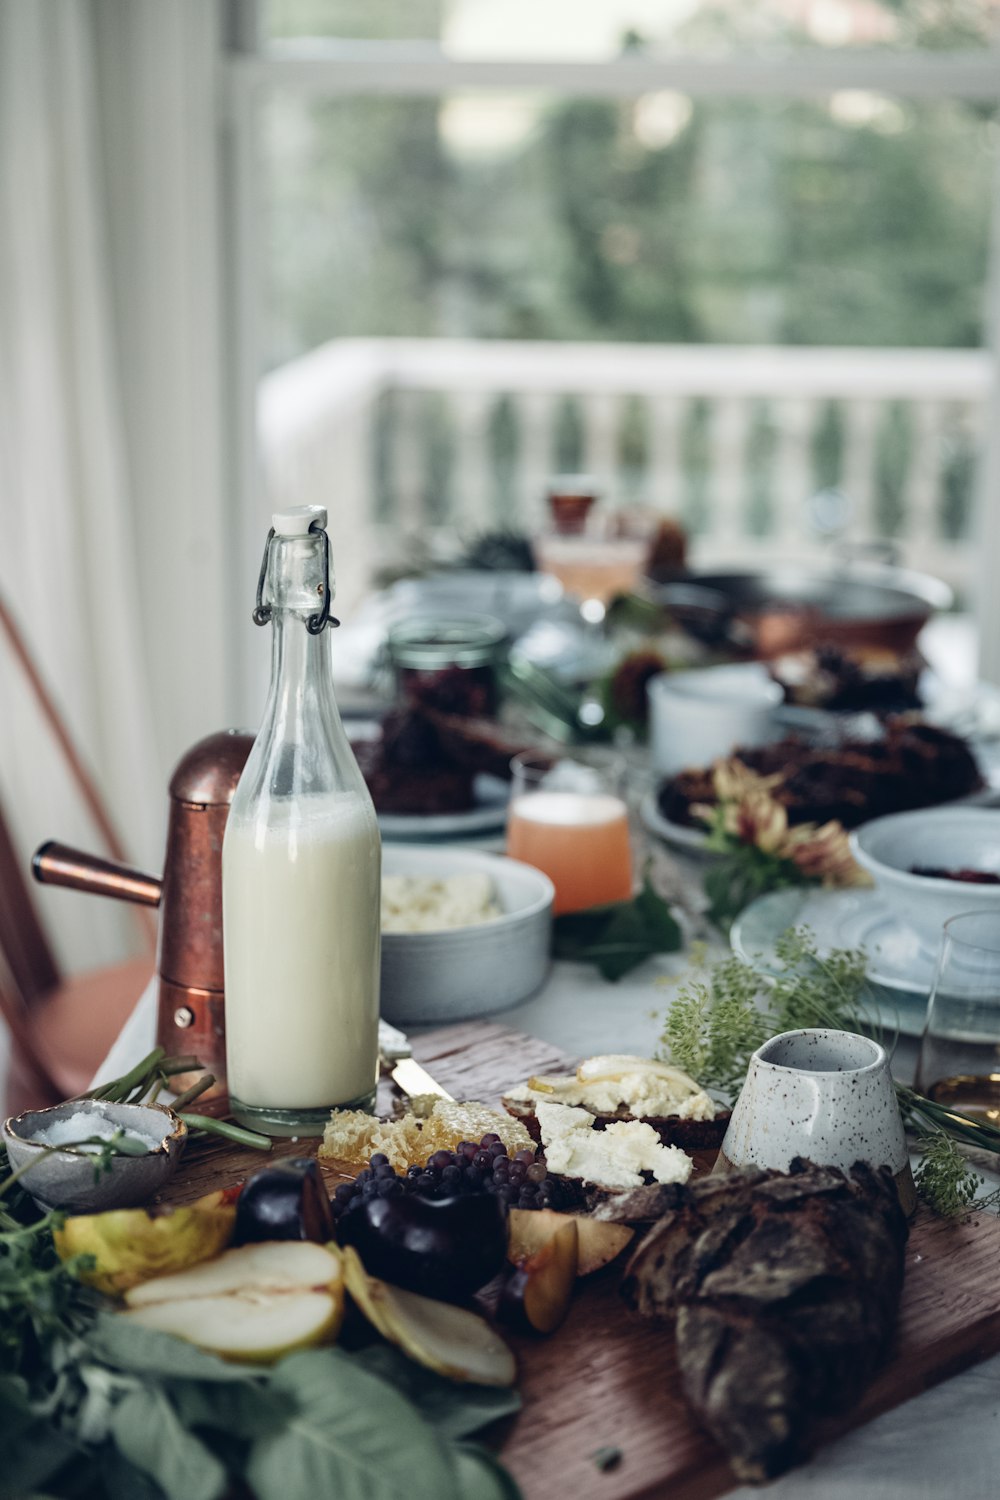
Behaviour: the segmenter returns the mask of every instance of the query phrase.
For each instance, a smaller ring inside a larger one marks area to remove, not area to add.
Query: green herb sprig
[[[153,1104],[170,1085],[170,1079],[203,1067],[198,1058],[193,1056],[168,1056],[164,1048],[157,1046],[122,1077],[99,1085],[78,1098],[120,1102]],[[206,1071],[190,1087],[175,1098],[171,1107],[185,1122],[191,1131],[215,1134],[235,1143],[262,1151],[270,1151],[273,1145],[268,1137],[230,1122],[205,1115],[188,1112],[185,1106],[204,1094],[215,1082],[215,1076]]]
[[[735,956],[715,964],[706,978],[697,977],[682,986],[665,1018],[661,1046],[663,1056],[715,1091],[732,1100],[745,1079],[750,1056],[766,1039],[784,1031],[815,1027],[851,1030],[882,1030],[878,1017],[865,1000],[866,955],[860,950],[834,950],[821,956],[812,934],[806,927],[787,931],[774,946],[780,969],[766,987],[757,971]]]
[[[954,1218],[966,1216],[971,1209],[989,1209],[1000,1205],[1000,1188],[981,1198],[977,1197],[985,1180],[970,1167],[953,1138],[941,1130],[927,1130],[918,1135],[921,1158],[913,1176],[920,1198],[939,1215]]]

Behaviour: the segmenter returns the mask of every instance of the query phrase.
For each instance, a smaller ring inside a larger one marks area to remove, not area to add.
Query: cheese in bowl
[[[528,865],[483,851],[431,845],[389,844],[383,848],[383,904],[381,1014],[398,1026],[454,1022],[499,1012],[519,1003],[539,988],[548,973],[553,889],[550,879]]]
[[[416,933],[446,930],[479,925],[503,916],[492,878],[483,871],[466,871],[449,875],[436,876],[424,874],[383,874],[381,897],[381,929],[383,933]]]

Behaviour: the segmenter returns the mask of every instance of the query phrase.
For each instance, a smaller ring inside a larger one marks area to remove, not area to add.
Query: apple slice
[[[577,1083],[573,1074],[548,1076],[534,1075],[527,1080],[527,1088],[534,1092],[541,1093],[556,1094]]]
[[[329,1250],[312,1242],[291,1241],[253,1244],[225,1252],[215,1260],[142,1283],[126,1292],[127,1310],[120,1316],[188,1341],[217,1354],[238,1361],[269,1363],[292,1351],[335,1339],[343,1316],[344,1292],[339,1259]]]
[[[587,1276],[609,1264],[621,1253],[634,1237],[634,1230],[627,1225],[600,1222],[588,1217],[570,1215],[549,1209],[531,1210],[512,1208],[508,1214],[508,1240],[507,1259],[515,1265],[537,1253],[570,1218],[577,1225],[578,1241],[577,1277]]]
[[[497,1307],[497,1318],[525,1332],[551,1333],[562,1323],[569,1309],[577,1273],[578,1253],[578,1220],[567,1214],[566,1220],[536,1252],[519,1261],[503,1285]]]
[[[135,1209],[113,1210],[97,1214],[70,1216],[52,1233],[56,1251],[64,1262],[84,1253],[93,1257],[94,1265],[89,1269],[77,1270],[78,1279],[108,1295],[116,1296],[151,1277],[163,1275],[214,1258],[231,1241],[237,1208],[226,1191],[216,1191],[185,1207],[168,1207],[157,1210]]]
[[[682,1094],[698,1092],[700,1087],[690,1075],[674,1066],[655,1059],[644,1058],[632,1055],[612,1054],[592,1057],[581,1062],[576,1071],[576,1078],[580,1083],[617,1082],[634,1075],[641,1074],[662,1079],[676,1086]]]
[[[481,1317],[466,1309],[421,1296],[368,1275],[356,1250],[348,1245],[340,1250],[346,1289],[366,1318],[383,1336],[418,1363],[453,1380],[482,1385],[505,1387],[512,1385],[516,1377],[516,1364],[512,1351]]]

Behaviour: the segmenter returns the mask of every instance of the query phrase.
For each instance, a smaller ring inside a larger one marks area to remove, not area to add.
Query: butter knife
[[[420,1095],[432,1095],[445,1100],[453,1102],[453,1096],[434,1080],[428,1073],[413,1057],[400,1059],[391,1069],[391,1076],[401,1092],[409,1098]]]
[[[453,1097],[413,1058],[411,1044],[405,1034],[381,1019],[379,1025],[379,1047],[382,1060],[400,1091],[409,1098],[419,1095],[431,1095],[453,1102]]]

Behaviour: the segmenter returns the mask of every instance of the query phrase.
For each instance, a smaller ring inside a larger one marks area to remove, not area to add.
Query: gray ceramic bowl
[[[855,859],[872,875],[879,895],[900,921],[914,930],[927,950],[937,951],[944,922],[964,912],[987,912],[1000,916],[1000,884],[985,884],[912,874],[911,866],[952,869],[971,868],[1000,874],[1000,810],[976,807],[952,807],[892,814],[868,822],[849,836]]]
[[[447,876],[476,873],[490,876],[503,916],[472,927],[413,933],[382,933],[381,1014],[389,1022],[403,1027],[420,1023],[444,1023],[472,1018],[513,1007],[540,987],[548,973],[553,887],[547,876],[522,862],[483,852],[438,846],[390,845],[383,849],[384,874]]]
[[[187,1139],[187,1125],[164,1105],[116,1104],[93,1100],[78,1100],[39,1110],[28,1110],[3,1122],[3,1139],[13,1169],[35,1162],[20,1181],[41,1207],[77,1213],[91,1213],[136,1206],[150,1201],[174,1173]],[[94,1157],[57,1149],[46,1156],[43,1146],[31,1138],[53,1123],[82,1112],[156,1140],[157,1144],[141,1156],[114,1156],[109,1170],[95,1177]]]

